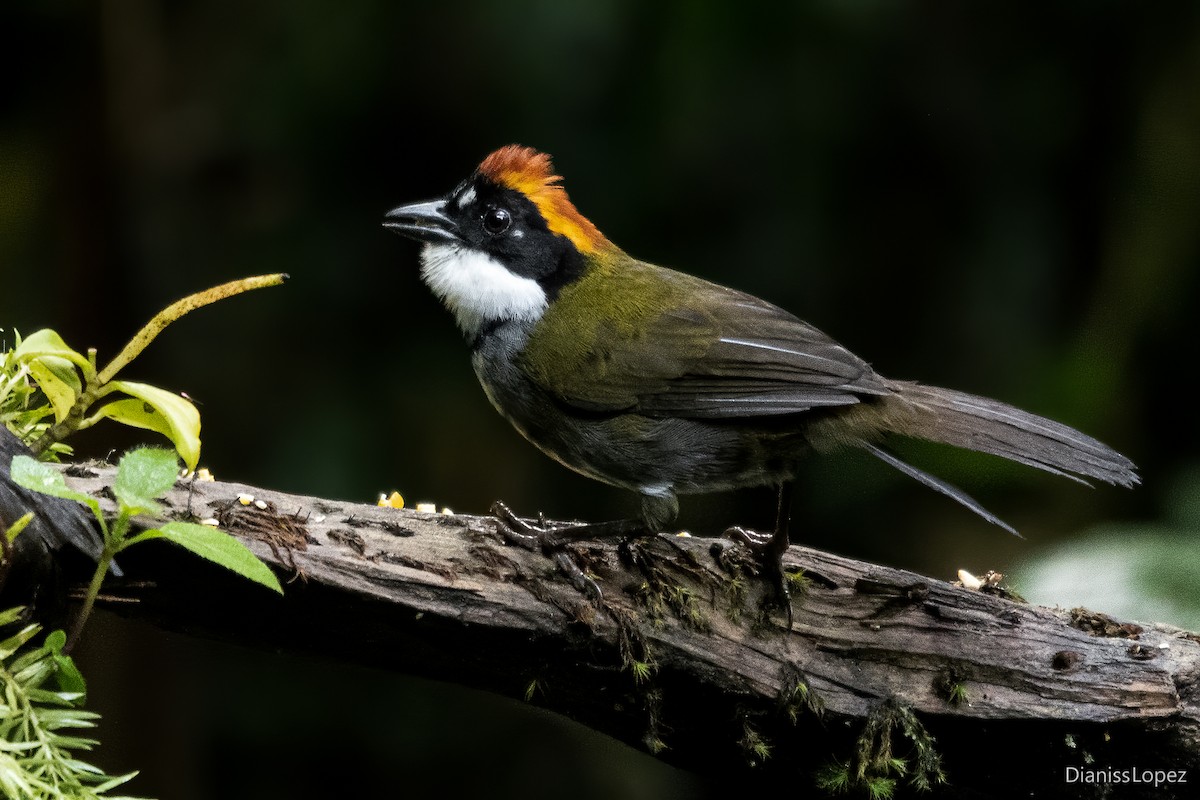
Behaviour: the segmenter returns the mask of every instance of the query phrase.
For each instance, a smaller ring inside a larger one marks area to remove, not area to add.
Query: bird
[[[422,243],[420,277],[453,315],[469,346],[473,368],[492,406],[544,454],[579,474],[641,495],[638,517],[552,529],[527,524],[498,503],[499,515],[516,535],[537,537],[547,547],[575,538],[658,534],[677,518],[679,496],[759,486],[775,487],[778,497],[774,531],[761,532],[735,527],[724,533],[758,553],[783,600],[788,598],[781,557],[788,547],[792,488],[800,462],[811,454],[858,447],[1015,535],[1016,531],[960,489],[904,461],[887,448],[888,439],[905,436],[983,452],[1086,483],[1088,478],[1129,488],[1140,482],[1134,463],[1110,447],[1070,427],[992,399],[880,375],[867,362],[812,325],[764,299],[679,271],[642,261],[624,252],[575,208],[546,153],[514,143],[491,152],[466,179],[441,198],[399,206],[385,213],[384,228]]]

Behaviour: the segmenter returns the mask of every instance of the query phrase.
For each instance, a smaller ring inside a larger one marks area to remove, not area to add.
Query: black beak
[[[445,200],[437,200],[428,202],[414,203],[393,209],[386,214],[382,226],[403,236],[424,242],[459,242],[456,222],[444,213]]]

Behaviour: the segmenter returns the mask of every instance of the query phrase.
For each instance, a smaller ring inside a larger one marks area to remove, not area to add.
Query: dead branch
[[[783,613],[763,606],[767,588],[737,551],[705,539],[668,536],[626,543],[595,542],[573,547],[573,555],[604,592],[599,607],[577,592],[544,554],[505,545],[490,517],[426,514],[292,495],[231,483],[180,482],[167,499],[174,515],[218,518],[289,580],[282,600],[163,544],[124,560],[129,580],[109,587],[112,611],[212,637],[311,652],[486,688],[554,709],[683,767],[713,776],[798,774],[831,763],[853,764],[865,723],[900,709],[912,710],[933,735],[951,786],[1002,787],[999,797],[1039,790],[1060,794],[1067,765],[1196,770],[1200,765],[1199,643],[1195,635],[1165,626],[1118,623],[1100,615],[1033,606],[900,570],[794,546],[787,561],[803,571],[807,588],[794,594],[795,625],[788,631]],[[72,471],[72,484],[99,496],[114,474],[104,468]],[[1154,787],[1156,798],[1191,787]],[[896,755],[913,745],[897,733]],[[261,502],[239,503],[242,493]]]

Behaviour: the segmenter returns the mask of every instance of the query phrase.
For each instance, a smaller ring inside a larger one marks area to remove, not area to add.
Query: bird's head
[[[579,278],[588,267],[589,259],[615,248],[596,227],[576,210],[554,172],[548,154],[512,144],[489,154],[471,175],[443,198],[397,207],[386,214],[383,227],[424,243],[422,277],[435,294],[447,305],[468,337],[476,337],[482,329],[512,320],[535,322],[563,286]]]

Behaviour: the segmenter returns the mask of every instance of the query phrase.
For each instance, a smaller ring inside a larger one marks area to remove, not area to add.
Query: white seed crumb
[[[978,590],[982,588],[984,584],[983,580],[960,568],[957,573],[960,582],[964,587],[969,589]]]

